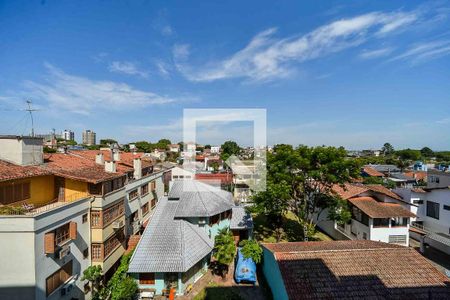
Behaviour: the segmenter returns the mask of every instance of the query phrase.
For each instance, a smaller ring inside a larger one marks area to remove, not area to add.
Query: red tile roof
[[[42,168],[38,166],[23,166],[17,165],[1,160],[0,161],[0,181],[4,181],[16,179],[28,178],[38,176],[51,175],[51,172]]]
[[[417,180],[426,180],[427,176],[427,172],[425,171],[406,171],[405,170],[404,175],[409,177],[414,178]]]
[[[369,190],[366,186],[362,185],[358,185],[347,183],[342,187],[339,185],[334,185],[332,189],[334,193],[338,195],[343,199],[348,199],[352,197],[356,196]]]
[[[153,165],[151,158],[142,156],[145,154],[142,152],[133,153],[131,152],[120,152],[120,159],[117,164],[118,171],[124,172],[128,172],[133,170],[133,158],[141,158],[142,166],[143,168],[148,167]],[[77,150],[75,151],[70,151],[70,153],[84,157],[94,161],[95,162],[96,155],[99,153],[102,153],[105,161],[111,161],[111,151],[107,150]]]
[[[226,173],[215,173],[217,174],[211,173],[197,173],[199,174],[195,174],[195,179],[202,181],[220,181],[221,184],[230,184],[233,182],[233,178],[232,174]]]
[[[364,186],[368,188],[368,189],[374,192],[383,194],[391,198],[398,200],[403,201],[403,198],[398,195],[387,188],[381,185],[377,184],[369,184]]]
[[[103,165],[96,164],[95,161],[86,158],[69,152],[70,153],[60,153],[44,154],[45,164],[41,167],[52,173],[59,176],[87,182],[96,183],[104,181],[123,176],[125,174],[119,171],[115,173],[106,172]]]
[[[263,244],[268,250],[272,251],[280,269],[282,277],[289,299],[431,299],[447,299],[450,295],[449,279],[440,272],[414,249],[385,243],[370,241],[331,241],[329,242],[307,242],[272,244]]]
[[[375,177],[384,177],[384,174],[380,172],[369,166],[364,166],[363,171],[365,173],[370,176]]]
[[[347,200],[357,207],[371,218],[380,218],[403,217],[415,217],[417,216],[399,204],[392,203],[378,202],[374,198],[370,197],[357,197],[355,198],[351,198]]]

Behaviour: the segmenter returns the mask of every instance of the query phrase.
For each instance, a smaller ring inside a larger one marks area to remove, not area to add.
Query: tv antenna
[[[25,110],[29,112],[30,115],[32,128],[31,129],[31,136],[34,137],[34,125],[33,114],[31,114],[35,111],[39,111],[36,109],[32,108],[32,103],[31,99],[27,99],[26,102],[28,106],[27,110],[26,108]]]

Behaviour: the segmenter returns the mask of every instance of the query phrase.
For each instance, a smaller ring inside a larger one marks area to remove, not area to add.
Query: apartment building
[[[75,139],[75,135],[73,131],[69,130],[64,130],[62,134],[62,138],[67,141],[74,141]]]
[[[96,133],[91,130],[86,130],[82,132],[82,144],[90,146],[96,144]]]
[[[112,275],[125,250],[128,236],[139,232],[141,227],[150,216],[158,200],[164,193],[164,175],[168,170],[164,169],[154,172],[150,161],[142,162],[139,154],[126,154],[122,160],[119,152],[107,154],[102,152],[74,151],[42,155],[42,147],[37,147],[38,139],[19,137],[2,137],[0,141],[0,235],[3,241],[10,241],[3,244],[0,253],[2,268],[0,275],[0,299],[65,299],[89,297],[89,285],[81,280],[82,273],[90,265],[100,265],[106,278]]]

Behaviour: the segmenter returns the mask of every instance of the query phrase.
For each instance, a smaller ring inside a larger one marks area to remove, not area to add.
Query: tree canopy
[[[240,152],[241,149],[237,143],[233,141],[227,141],[222,144],[221,147],[222,151],[221,158],[224,162],[225,161],[232,155],[236,155],[237,156]]]
[[[242,255],[246,258],[250,258],[257,264],[261,262],[263,251],[261,247],[257,241],[252,239],[253,240],[244,240],[240,242],[241,250]]]
[[[395,151],[393,146],[389,143],[385,143],[382,148],[381,151],[383,154],[384,155],[390,155],[394,153],[394,151]]]
[[[429,158],[434,156],[434,153],[432,149],[428,147],[423,147],[420,151],[421,155],[426,158]]]
[[[233,262],[234,256],[236,252],[236,248],[233,236],[230,230],[224,228],[218,232],[215,238],[214,251],[214,257],[217,261],[219,263],[227,266]]]

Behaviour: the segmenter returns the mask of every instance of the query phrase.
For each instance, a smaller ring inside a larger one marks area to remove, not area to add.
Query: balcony
[[[0,209],[0,215],[18,215],[29,216],[33,217],[69,204],[78,200],[85,199],[91,197],[86,193],[79,192],[64,196],[60,196],[47,202],[44,204],[38,206],[30,203],[26,200],[15,203],[13,205],[1,206]]]

